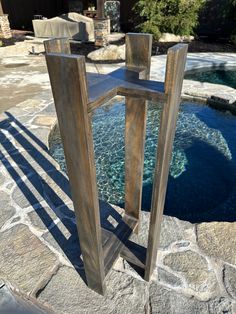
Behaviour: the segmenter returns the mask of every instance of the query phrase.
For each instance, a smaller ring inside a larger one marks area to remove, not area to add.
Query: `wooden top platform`
[[[87,73],[87,76],[89,96],[88,112],[90,112],[104,103],[117,95],[134,97],[138,98],[142,98],[146,100],[153,101],[159,101],[163,102],[166,100],[166,96],[164,88],[164,83],[155,81],[142,80],[138,78],[139,75],[142,70],[133,68],[128,68],[124,67],[113,72],[107,75],[97,74],[91,73]]]

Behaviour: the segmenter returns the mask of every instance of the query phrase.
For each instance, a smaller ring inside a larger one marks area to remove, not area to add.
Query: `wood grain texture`
[[[147,104],[145,100],[132,97],[126,97],[125,138],[125,210],[127,214],[139,220],[141,211],[142,188],[143,176],[144,150],[145,144],[146,126]],[[138,79],[148,79],[150,72],[151,51],[152,45],[152,36],[145,34],[126,34],[126,66],[128,70],[133,68],[140,69],[139,74],[137,71]],[[138,232],[138,228],[134,231]]]
[[[71,52],[69,39],[67,38],[53,38],[55,39],[45,40],[44,43],[45,51],[47,54],[50,53],[55,53],[70,54]]]
[[[102,232],[106,234],[108,238],[103,246],[104,254],[104,258],[105,272],[106,276],[110,271],[116,260],[119,258],[120,254],[125,246],[134,229],[136,228],[137,224],[137,220],[132,218],[132,217],[125,215],[124,215],[122,220],[113,232],[110,231],[102,228]]]
[[[144,100],[148,100],[162,103],[166,100],[166,96],[164,92],[164,82],[149,81],[138,79],[130,79],[124,74],[131,71],[125,69],[121,69],[115,73],[115,78],[111,72],[109,75],[103,75],[99,74],[98,76],[97,82],[90,85],[90,78],[93,74],[88,73],[89,100],[88,109],[88,113],[102,105],[106,101],[111,99],[117,95],[139,98]],[[118,79],[118,73],[121,76]]]
[[[87,90],[87,84],[85,68],[85,58],[76,56],[52,54],[47,54],[46,58],[52,89],[56,108],[60,131],[64,148],[66,162],[76,217],[81,250],[83,257],[84,264],[87,282],[89,287],[99,293],[104,295],[105,289],[104,280],[105,276],[104,269],[104,260],[101,237],[101,229],[95,168],[93,144],[90,124],[87,112],[88,97]]]
[[[152,197],[152,201],[150,221],[149,234],[145,275],[145,280],[149,281],[156,265],[157,252],[158,248],[161,229],[161,225],[165,200],[168,177],[172,153],[172,149],[176,126],[176,124],[181,97],[181,92],[184,74],[188,45],[183,44],[179,44],[168,50],[165,85],[165,92],[167,96],[167,101],[163,108],[159,130],[159,136],[157,154],[153,185]]]

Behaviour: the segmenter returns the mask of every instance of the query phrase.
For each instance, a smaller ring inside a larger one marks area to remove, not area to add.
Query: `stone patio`
[[[236,223],[216,222],[193,224],[168,216],[163,217],[160,249],[158,255],[158,262],[151,283],[144,282],[129,264],[119,258],[107,281],[107,295],[103,297],[88,289],[83,280],[83,270],[81,265],[79,244],[76,232],[75,221],[68,180],[65,174],[61,172],[57,164],[48,153],[48,138],[56,119],[50,87],[43,56],[3,56],[0,50],[0,66],[3,74],[0,80],[0,93],[5,95],[0,101],[0,108],[5,110],[6,100],[10,97],[12,108],[0,115],[0,181],[1,185],[0,200],[0,278],[7,284],[3,287],[12,287],[32,300],[34,299],[47,308],[45,312],[74,314],[87,313],[164,313],[169,314],[209,313],[213,314],[236,313]],[[226,95],[232,95],[236,101],[236,91],[228,87],[189,81],[185,81],[184,93],[196,97],[210,97],[208,93]],[[189,54],[187,68],[196,67],[203,63],[210,64],[227,60],[228,65],[236,65],[236,55]],[[152,78],[163,79],[163,70],[166,56],[152,57]],[[147,240],[149,213],[143,211],[140,235],[132,238],[139,243],[145,245]],[[117,65],[87,64],[87,70],[106,73],[116,68]],[[101,203],[102,210],[113,210],[111,206]]]

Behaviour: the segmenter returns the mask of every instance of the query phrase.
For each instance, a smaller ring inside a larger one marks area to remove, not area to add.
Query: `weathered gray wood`
[[[130,78],[131,71],[126,69],[121,69],[106,75],[96,74],[92,74],[88,73],[89,99],[88,112],[90,112],[103,104],[117,95],[139,98],[144,100],[148,100],[162,103],[166,100],[166,96],[164,92],[164,83],[162,82],[142,80],[137,78]],[[93,80],[96,75],[97,80]],[[89,82],[91,77],[92,82],[93,83]],[[136,72],[132,73],[136,75]]]
[[[48,53],[55,53],[70,54],[71,52],[69,39],[67,38],[52,38],[54,39],[46,40],[44,42],[45,51],[48,55]]]
[[[116,228],[115,232],[114,233],[105,229],[102,229],[102,232],[106,234],[108,238],[104,244],[103,247],[104,252],[104,256],[105,274],[107,275],[112,268],[112,267],[117,259],[119,258],[120,254],[125,246],[134,229],[136,228],[137,224],[137,220],[132,218],[132,217],[125,215],[124,215],[123,219]]]
[[[120,256],[126,260],[127,261],[143,269],[145,269],[146,250],[146,248],[129,240],[128,240],[125,245],[122,249]]]
[[[188,45],[183,44],[179,44],[168,50],[165,85],[165,92],[167,95],[167,101],[163,109],[160,126],[157,154],[157,158],[154,176],[150,222],[146,264],[145,273],[145,278],[148,282],[150,279],[156,264],[157,253],[159,242],[163,212],[165,200],[169,169],[172,153],[172,147],[175,133],[178,111],[181,98],[181,92]]]
[[[72,192],[72,196],[77,222],[78,232],[88,286],[100,294],[104,294],[105,287],[104,282],[105,275],[104,270],[104,260],[101,237],[101,229],[95,168],[93,144],[90,124],[87,112],[88,99],[85,66],[85,58],[76,56],[52,54],[47,54],[46,59],[54,98],[60,130],[61,135],[64,148],[66,163]]]
[[[143,174],[144,152],[145,143],[146,127],[147,102],[145,100],[132,97],[126,97],[126,109],[125,132],[125,210],[127,214],[139,220],[141,209],[142,190]],[[152,45],[152,35],[144,34],[126,34],[126,67],[129,69],[134,68],[140,68],[139,79],[149,79]],[[138,232],[138,227],[135,231]]]

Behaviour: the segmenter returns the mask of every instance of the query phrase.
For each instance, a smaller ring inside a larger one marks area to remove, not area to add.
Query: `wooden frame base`
[[[160,231],[166,192],[168,176],[179,106],[187,52],[187,45],[183,44],[176,45],[168,50],[165,83],[150,81],[149,78],[151,58],[152,36],[148,34],[126,34],[126,67],[113,72],[108,75],[94,74],[86,74],[84,57],[70,54],[69,40],[54,39],[45,43],[47,63],[64,150],[76,217],[80,244],[88,286],[95,291],[101,294],[105,294],[105,279],[117,258],[121,256],[131,263],[143,269],[145,279],[149,281],[156,265],[157,252],[159,244]],[[126,96],[125,167],[125,210],[116,227],[113,231],[101,228],[94,156],[93,141],[91,129],[90,114],[93,110],[117,95]],[[156,166],[154,176],[148,246],[145,248],[128,240],[131,234],[138,231],[140,220],[142,189],[143,165],[145,138],[147,100],[159,102],[163,104],[157,151]]]

